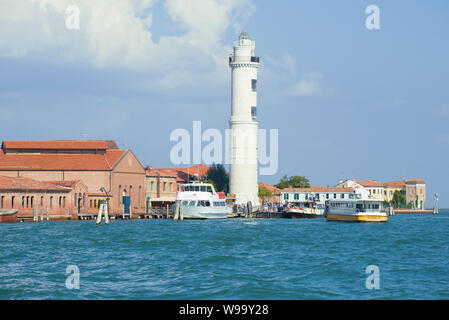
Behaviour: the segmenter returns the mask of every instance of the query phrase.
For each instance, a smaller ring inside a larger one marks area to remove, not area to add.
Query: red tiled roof
[[[284,192],[318,192],[325,193],[344,192],[350,193],[354,192],[353,188],[339,188],[333,187],[335,188],[330,187],[316,186],[312,186],[308,188],[286,188],[281,191]]]
[[[36,190],[34,191],[41,190],[52,191],[69,192],[72,190],[69,188],[57,185],[55,183],[49,182],[39,181],[23,177],[14,177],[0,176],[0,190]]]
[[[50,141],[3,141],[2,148],[18,150],[17,149],[35,150],[37,149],[48,150],[105,150],[110,147],[114,148],[115,142],[111,141],[99,140],[54,140]]]
[[[381,184],[374,180],[369,180],[365,181],[353,180],[357,183],[365,187],[382,187],[382,184]]]
[[[424,183],[426,182],[422,179],[411,179],[406,181],[407,183],[410,182],[419,182]]]
[[[201,164],[193,166],[186,168],[179,168],[175,169],[175,170],[183,172],[192,176],[196,174],[197,174],[200,176],[206,176],[208,171],[208,170],[212,167]]]
[[[406,183],[404,182],[406,181],[393,181],[389,182],[383,183],[383,186],[390,187],[404,187]]]
[[[106,150],[106,154],[5,154],[0,151],[0,170],[82,170],[97,170],[101,171],[106,170],[111,170],[118,160],[124,155],[127,150]]]
[[[266,188],[272,192],[273,193],[278,194],[283,190],[281,189],[280,189],[274,186],[270,185],[260,182],[257,184],[260,186],[262,186]]]
[[[159,175],[163,177],[172,177],[177,178],[178,176],[176,170],[172,169],[149,169],[151,170],[147,170],[146,175],[151,177],[155,177]]]

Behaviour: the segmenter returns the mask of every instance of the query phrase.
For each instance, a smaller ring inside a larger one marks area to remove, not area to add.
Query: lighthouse
[[[258,144],[257,140],[258,132],[257,105],[257,71],[259,67],[259,57],[255,57],[255,42],[251,40],[247,33],[243,30],[237,41],[234,42],[233,52],[229,58],[229,65],[231,69],[232,86],[231,84],[232,95],[231,102],[232,106],[230,122],[231,133],[230,146],[230,193],[236,195],[236,204],[246,204],[250,201],[253,207],[259,207],[258,188]]]

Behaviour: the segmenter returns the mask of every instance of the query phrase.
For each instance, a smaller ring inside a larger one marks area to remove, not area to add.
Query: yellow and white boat
[[[355,222],[387,222],[388,216],[386,212],[382,212],[382,201],[371,199],[361,199],[361,195],[355,194],[350,196],[350,199],[340,200],[329,200],[326,204],[325,216],[328,221]]]

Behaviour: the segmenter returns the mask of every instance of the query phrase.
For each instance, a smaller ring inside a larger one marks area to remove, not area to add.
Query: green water
[[[0,299],[449,299],[449,212],[438,215],[395,215],[385,224],[330,223],[322,219],[304,220],[274,219],[234,219],[215,221],[189,221],[175,222],[168,220],[111,221],[110,225],[96,226],[93,221],[74,221],[4,224],[0,225]],[[379,268],[379,289],[367,289],[365,268],[371,264]],[[79,270],[79,289],[67,289],[66,284],[66,267],[74,264]]]

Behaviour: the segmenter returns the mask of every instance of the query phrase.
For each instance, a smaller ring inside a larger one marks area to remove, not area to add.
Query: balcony
[[[253,63],[258,63],[260,62],[260,58],[259,57],[251,56],[248,62],[248,57],[239,57],[235,58],[234,56],[230,56],[229,59],[229,63],[237,62],[242,63],[252,62]]]

